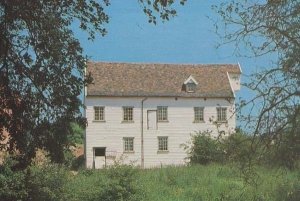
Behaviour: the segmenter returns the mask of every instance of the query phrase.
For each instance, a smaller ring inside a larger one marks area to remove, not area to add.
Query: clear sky
[[[98,36],[95,41],[88,41],[86,34],[75,28],[76,37],[78,37],[86,54],[89,56],[90,60],[97,61],[126,62],[167,63],[191,63],[195,64],[200,63],[240,63],[243,73],[242,81],[247,81],[247,75],[257,71],[261,67],[267,66],[270,62],[268,58],[245,58],[234,55],[234,44],[223,46],[217,49],[216,45],[223,42],[217,35],[214,30],[213,22],[210,18],[214,19],[218,18],[217,14],[211,9],[211,5],[223,2],[219,0],[188,0],[184,6],[176,6],[178,16],[164,23],[160,22],[157,25],[149,24],[147,18],[137,0],[112,0],[111,5],[106,9],[110,17],[110,21],[107,25],[108,34],[104,37]],[[252,96],[247,90],[243,89],[236,95],[247,100]]]

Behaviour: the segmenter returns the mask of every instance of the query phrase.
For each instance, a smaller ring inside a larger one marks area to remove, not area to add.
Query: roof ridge
[[[239,63],[161,63],[157,62],[159,63],[137,62],[119,62],[101,61],[94,61],[88,60],[87,63],[102,64],[128,64],[139,65],[137,64],[144,65],[166,65],[183,66],[190,66],[197,67],[202,66],[200,67],[213,66],[225,66],[230,65],[234,66],[239,67]]]

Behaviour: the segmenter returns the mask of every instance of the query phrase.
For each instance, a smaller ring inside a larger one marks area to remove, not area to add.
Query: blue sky
[[[111,4],[106,10],[110,17],[110,21],[107,25],[108,34],[104,37],[98,36],[95,41],[87,41],[87,34],[75,28],[76,37],[80,40],[85,53],[91,60],[96,61],[126,62],[167,63],[191,63],[195,64],[200,63],[240,63],[244,74],[242,81],[247,81],[247,75],[258,71],[261,67],[265,67],[271,64],[270,59],[266,57],[258,58],[247,58],[234,55],[235,44],[225,45],[217,49],[216,47],[218,43],[222,43],[222,39],[218,37],[214,30],[213,22],[210,18],[214,19],[218,18],[217,14],[211,9],[211,5],[220,3],[223,1],[213,0],[206,1],[198,0],[188,0],[184,6],[176,6],[178,16],[164,23],[160,22],[157,25],[149,24],[147,18],[137,0],[112,0]],[[249,91],[243,89],[236,95],[246,100],[251,98]],[[241,51],[247,51],[246,47]]]

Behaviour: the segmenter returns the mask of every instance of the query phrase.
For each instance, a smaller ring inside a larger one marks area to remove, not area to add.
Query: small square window
[[[221,108],[217,108],[217,121],[220,122],[226,122],[227,120],[227,108],[223,107],[219,107]]]
[[[194,122],[203,122],[204,120],[204,108],[202,107],[194,107]]]
[[[133,107],[123,107],[123,121],[128,122],[134,121],[133,120]]]
[[[94,108],[94,120],[97,121],[103,121],[105,120],[104,113],[104,107],[96,106]]]
[[[160,121],[168,121],[168,107],[164,106],[158,106],[157,109],[157,120]]]
[[[124,148],[124,152],[133,152],[134,150],[134,138],[132,137],[125,137],[123,138]]]
[[[186,92],[191,92],[189,93],[195,92],[196,88],[196,84],[192,82],[193,83],[187,83],[186,86]]]
[[[168,151],[168,137],[158,137],[158,151]]]

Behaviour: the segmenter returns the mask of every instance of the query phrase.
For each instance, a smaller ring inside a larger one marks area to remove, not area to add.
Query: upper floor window
[[[191,74],[186,81],[185,79],[184,85],[185,87],[185,91],[191,93],[192,93],[196,91],[196,87],[198,84],[198,83]]]
[[[204,108],[202,107],[194,107],[194,122],[203,122],[204,120]]]
[[[158,151],[168,151],[168,137],[158,137]]]
[[[227,108],[223,107],[219,107],[218,109],[217,107],[217,121],[220,122],[226,122],[227,120]]]
[[[160,121],[168,121],[168,107],[166,106],[158,106],[157,109],[157,120]]]
[[[189,92],[195,92],[196,88],[196,84],[194,83],[190,83],[186,84],[186,91]]]
[[[105,120],[104,113],[104,107],[99,106],[95,106],[94,109],[94,120],[97,121],[103,121]]]
[[[133,107],[123,107],[123,121],[128,122],[134,121],[133,120]]]
[[[132,137],[124,137],[123,140],[124,148],[124,152],[133,152],[134,150],[134,138]]]

